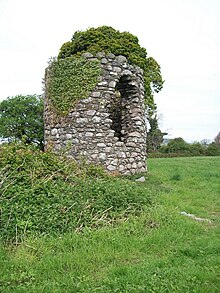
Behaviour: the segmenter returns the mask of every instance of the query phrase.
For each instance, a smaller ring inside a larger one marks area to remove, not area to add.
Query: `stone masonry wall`
[[[96,87],[86,99],[82,99],[78,101],[74,109],[72,109],[66,117],[55,117],[51,102],[48,96],[46,85],[45,98],[45,141],[46,149],[53,149],[53,151],[58,152],[66,150],[69,157],[78,160],[84,158],[89,162],[102,165],[107,171],[127,175],[132,174],[141,173],[146,171],[146,131],[144,99],[143,71],[139,67],[130,65],[125,56],[116,56],[112,54],[99,53],[95,56],[89,53],[83,53],[84,58],[100,60],[100,65],[103,70]],[[46,73],[46,80],[45,84],[47,85],[48,75]]]

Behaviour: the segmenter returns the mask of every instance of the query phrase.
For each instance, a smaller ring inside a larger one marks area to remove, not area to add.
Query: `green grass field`
[[[124,222],[97,229],[88,228],[79,233],[70,233],[60,236],[52,236],[24,239],[20,245],[0,245],[0,292],[7,293],[11,292],[20,293],[24,292],[33,293],[43,292],[47,293],[84,292],[156,292],[207,293],[220,292],[220,157],[197,157],[193,158],[149,159],[147,180],[143,183],[137,183],[144,187],[148,186],[151,193],[155,200],[153,206],[147,206],[139,216],[131,216]],[[193,214],[197,217],[209,220],[199,221],[181,214],[181,212]]]

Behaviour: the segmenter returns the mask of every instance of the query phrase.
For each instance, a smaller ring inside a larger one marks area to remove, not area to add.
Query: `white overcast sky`
[[[161,66],[162,74],[165,81],[164,89],[154,97],[158,106],[158,111],[161,115],[161,129],[169,132],[168,137],[182,137],[189,142],[205,139],[212,140],[220,130],[220,0],[114,0],[107,1],[99,0],[85,0],[81,1],[67,0],[0,0],[0,100],[19,94],[42,94],[42,80],[49,57],[57,55],[62,44],[70,39],[75,31],[105,25],[111,26],[121,31],[128,31],[137,36],[141,45],[147,49],[148,55],[154,57]]]

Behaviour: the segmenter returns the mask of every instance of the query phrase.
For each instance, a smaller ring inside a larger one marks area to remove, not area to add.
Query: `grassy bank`
[[[132,214],[126,220],[96,229],[88,227],[81,232],[75,232],[57,236],[45,236],[24,238],[20,245],[1,245],[0,252],[0,292],[87,292],[185,292],[216,292],[220,292],[220,218],[220,157],[200,157],[196,158],[148,159],[149,172],[146,182],[131,183],[129,190],[138,184],[140,189],[155,198],[156,202],[150,206],[146,205],[138,215]],[[207,220],[199,221],[180,213],[185,212]],[[118,197],[120,200],[120,178],[117,182]],[[122,180],[121,185],[126,183]]]

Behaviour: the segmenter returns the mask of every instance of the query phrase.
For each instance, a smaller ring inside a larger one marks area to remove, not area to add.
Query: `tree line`
[[[217,136],[215,138],[213,142],[207,144],[202,141],[201,142],[187,143],[184,139],[180,137],[169,140],[168,144],[163,144],[158,147],[156,151],[152,151],[148,152],[148,156],[151,157],[170,157],[191,156],[220,156],[220,131]]]

